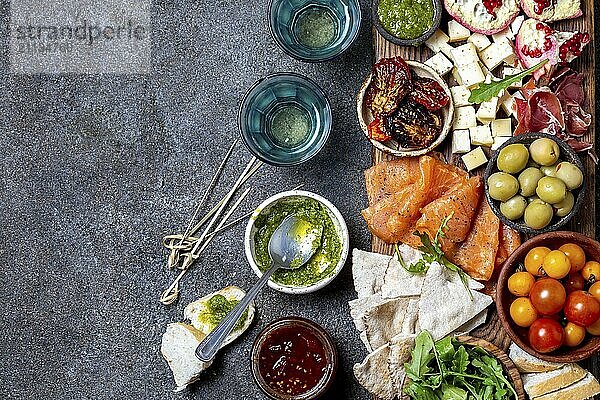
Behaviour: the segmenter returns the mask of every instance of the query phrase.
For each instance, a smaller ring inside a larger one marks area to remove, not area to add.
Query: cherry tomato
[[[571,264],[571,272],[580,271],[583,267],[586,261],[586,256],[584,251],[579,245],[572,243],[568,243],[559,247],[559,250],[563,252],[568,258]]]
[[[519,326],[524,327],[528,327],[538,318],[538,314],[534,307],[529,298],[525,297],[519,297],[513,301],[510,307],[510,314],[513,321]]]
[[[557,279],[561,279],[565,277],[569,273],[571,269],[571,265],[569,259],[566,254],[559,250],[553,250],[545,256],[543,262],[542,266],[544,270],[549,277]]]
[[[560,323],[552,319],[546,318],[541,318],[537,320],[530,326],[528,336],[530,345],[537,351],[541,353],[549,353],[561,347],[564,340],[564,331]]]
[[[575,347],[579,345],[584,340],[586,333],[586,329],[579,325],[575,324],[571,322],[568,322],[564,329],[565,336],[564,339],[564,345],[571,347]]]
[[[542,264],[545,257],[551,250],[547,247],[542,246],[540,247],[536,247],[530,250],[527,254],[525,258],[524,263],[526,270],[530,273],[535,276],[542,276]]]
[[[592,284],[588,290],[588,291],[594,298],[600,302],[600,280]]]
[[[538,312],[543,315],[549,315],[558,313],[563,308],[566,297],[566,292],[564,287],[558,280],[551,278],[542,278],[535,282],[530,292],[529,297],[533,305]]]
[[[589,280],[592,275],[596,278],[594,279],[600,280],[600,263],[599,263],[595,261],[589,261],[587,262],[586,262],[581,272],[583,276],[586,281]]]
[[[592,335],[596,336],[600,336],[600,319],[597,320],[597,321],[590,325],[586,327],[586,331]]]
[[[600,304],[592,295],[587,292],[581,290],[570,293],[567,297],[564,309],[565,315],[568,321],[572,322],[585,327],[590,325],[597,321],[600,316]]]
[[[583,290],[585,286],[585,281],[582,275],[578,272],[571,272],[567,277],[565,283],[565,288],[567,293],[571,293],[571,292],[579,290]]]
[[[517,272],[510,276],[508,280],[508,288],[511,293],[517,296],[526,296],[530,293],[531,288],[535,282],[535,279],[533,275],[526,271],[520,271],[522,272]]]

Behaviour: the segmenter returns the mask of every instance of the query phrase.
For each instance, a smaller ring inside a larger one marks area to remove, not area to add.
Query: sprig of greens
[[[440,240],[446,237],[445,233],[448,229],[448,221],[453,217],[453,212],[442,220],[441,224],[432,241],[427,233],[421,233],[415,230],[414,234],[420,238],[422,245],[417,248],[424,254],[415,264],[408,265],[402,257],[397,244],[395,244],[395,251],[398,261],[405,270],[411,273],[425,274],[433,262],[438,262],[446,268],[458,274],[472,301],[473,296],[469,287],[468,280],[468,275],[459,267],[455,264],[449,261],[442,250]]]
[[[499,94],[502,90],[508,89],[512,84],[522,80],[522,79],[531,74],[546,64],[548,61],[547,59],[534,66],[518,74],[507,76],[501,80],[488,83],[482,83],[477,88],[472,90],[469,99],[469,103],[479,104],[483,102],[488,101]]]
[[[517,394],[513,387],[504,374],[502,366],[497,359],[489,355],[487,351],[479,347],[465,346],[453,338],[448,337],[435,342],[428,331],[422,331],[415,339],[415,344],[411,354],[411,360],[403,366],[410,381],[403,391],[412,398],[420,400],[492,400],[517,399]]]

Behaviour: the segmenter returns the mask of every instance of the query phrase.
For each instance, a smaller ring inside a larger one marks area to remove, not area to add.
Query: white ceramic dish
[[[431,145],[422,149],[401,148],[395,140],[389,140],[385,142],[381,142],[369,139],[374,147],[382,151],[396,156],[403,157],[417,156],[425,154],[431,151],[443,143],[451,128],[454,115],[454,108],[450,90],[446,82],[431,68],[424,64],[414,61],[406,61],[412,71],[414,71],[417,75],[433,79],[440,84],[449,96],[449,101],[447,105],[441,109],[444,121],[441,133]],[[374,119],[370,110],[365,104],[364,99],[367,89],[371,81],[371,73],[363,83],[357,97],[357,112],[360,126],[364,133],[368,137],[368,131],[367,126]]]
[[[332,220],[335,226],[336,231],[342,243],[342,249],[339,261],[332,275],[309,286],[291,286],[279,284],[269,279],[268,286],[283,293],[294,294],[302,294],[315,292],[330,283],[339,273],[345,264],[349,251],[349,236],[346,224],[340,212],[333,204],[323,197],[311,192],[298,190],[293,190],[280,193],[269,198],[259,205],[250,218],[245,231],[245,253],[248,261],[252,269],[259,278],[263,274],[255,260],[254,236],[257,230],[255,224],[256,218],[261,214],[270,212],[271,207],[280,200],[295,197],[301,197],[310,198],[316,200],[324,206]]]

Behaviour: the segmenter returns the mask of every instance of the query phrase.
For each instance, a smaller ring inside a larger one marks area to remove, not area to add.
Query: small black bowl
[[[432,0],[434,10],[433,23],[429,30],[428,30],[419,37],[412,39],[405,39],[399,38],[389,33],[381,24],[378,14],[378,8],[380,0],[373,0],[372,9],[372,22],[381,36],[382,36],[388,41],[401,46],[419,46],[431,37],[439,27],[440,25],[444,7],[443,8],[442,0]]]
[[[578,211],[581,207],[585,194],[585,190],[586,180],[584,167],[580,159],[574,150],[567,144],[555,136],[544,133],[526,133],[511,138],[498,148],[493,154],[488,164],[484,174],[485,188],[485,195],[493,211],[504,224],[518,231],[532,235],[536,235],[557,230],[567,224]],[[554,216],[550,224],[541,229],[534,229],[527,226],[522,219],[512,221],[506,218],[500,211],[500,201],[491,198],[489,194],[488,181],[489,176],[498,171],[497,164],[498,154],[502,149],[511,144],[520,143],[528,146],[535,140],[540,138],[547,138],[556,142],[561,150],[560,160],[575,164],[584,174],[584,179],[582,184],[579,188],[572,191],[575,198],[575,202],[573,208],[570,213],[563,217]]]

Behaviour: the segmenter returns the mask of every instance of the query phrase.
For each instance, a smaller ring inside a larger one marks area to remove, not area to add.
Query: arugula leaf
[[[477,88],[472,90],[469,98],[469,102],[477,104],[487,101],[498,95],[501,90],[509,88],[512,84],[521,80],[537,70],[547,63],[547,59],[534,66],[518,74],[508,76],[499,81],[493,81],[490,83],[482,83]]]
[[[469,364],[469,358],[465,348],[462,344],[456,352],[454,358],[452,362],[453,367],[456,372],[465,373]]]
[[[395,253],[399,262],[404,269],[408,272],[412,273],[421,274],[426,273],[429,267],[422,259],[415,263],[410,265],[411,266],[407,265],[401,254],[399,250],[398,243],[394,244],[395,249]]]
[[[453,342],[451,337],[447,337],[441,340],[440,340],[435,343],[435,347],[439,355],[439,358],[443,361],[452,361],[454,357],[455,353]]]
[[[434,346],[434,342],[431,334],[427,331],[422,331],[415,339],[415,344],[413,349],[411,352],[411,361],[404,365],[407,375],[411,380],[416,381],[423,380],[423,376],[432,370],[428,366],[429,362],[434,358],[434,353],[432,353]]]
[[[442,384],[442,400],[467,400],[467,393],[464,389],[448,384]]]
[[[405,388],[405,394],[410,395],[413,399],[426,400],[441,400],[436,394],[434,390],[428,387],[425,387],[415,383],[416,382],[412,382]]]

